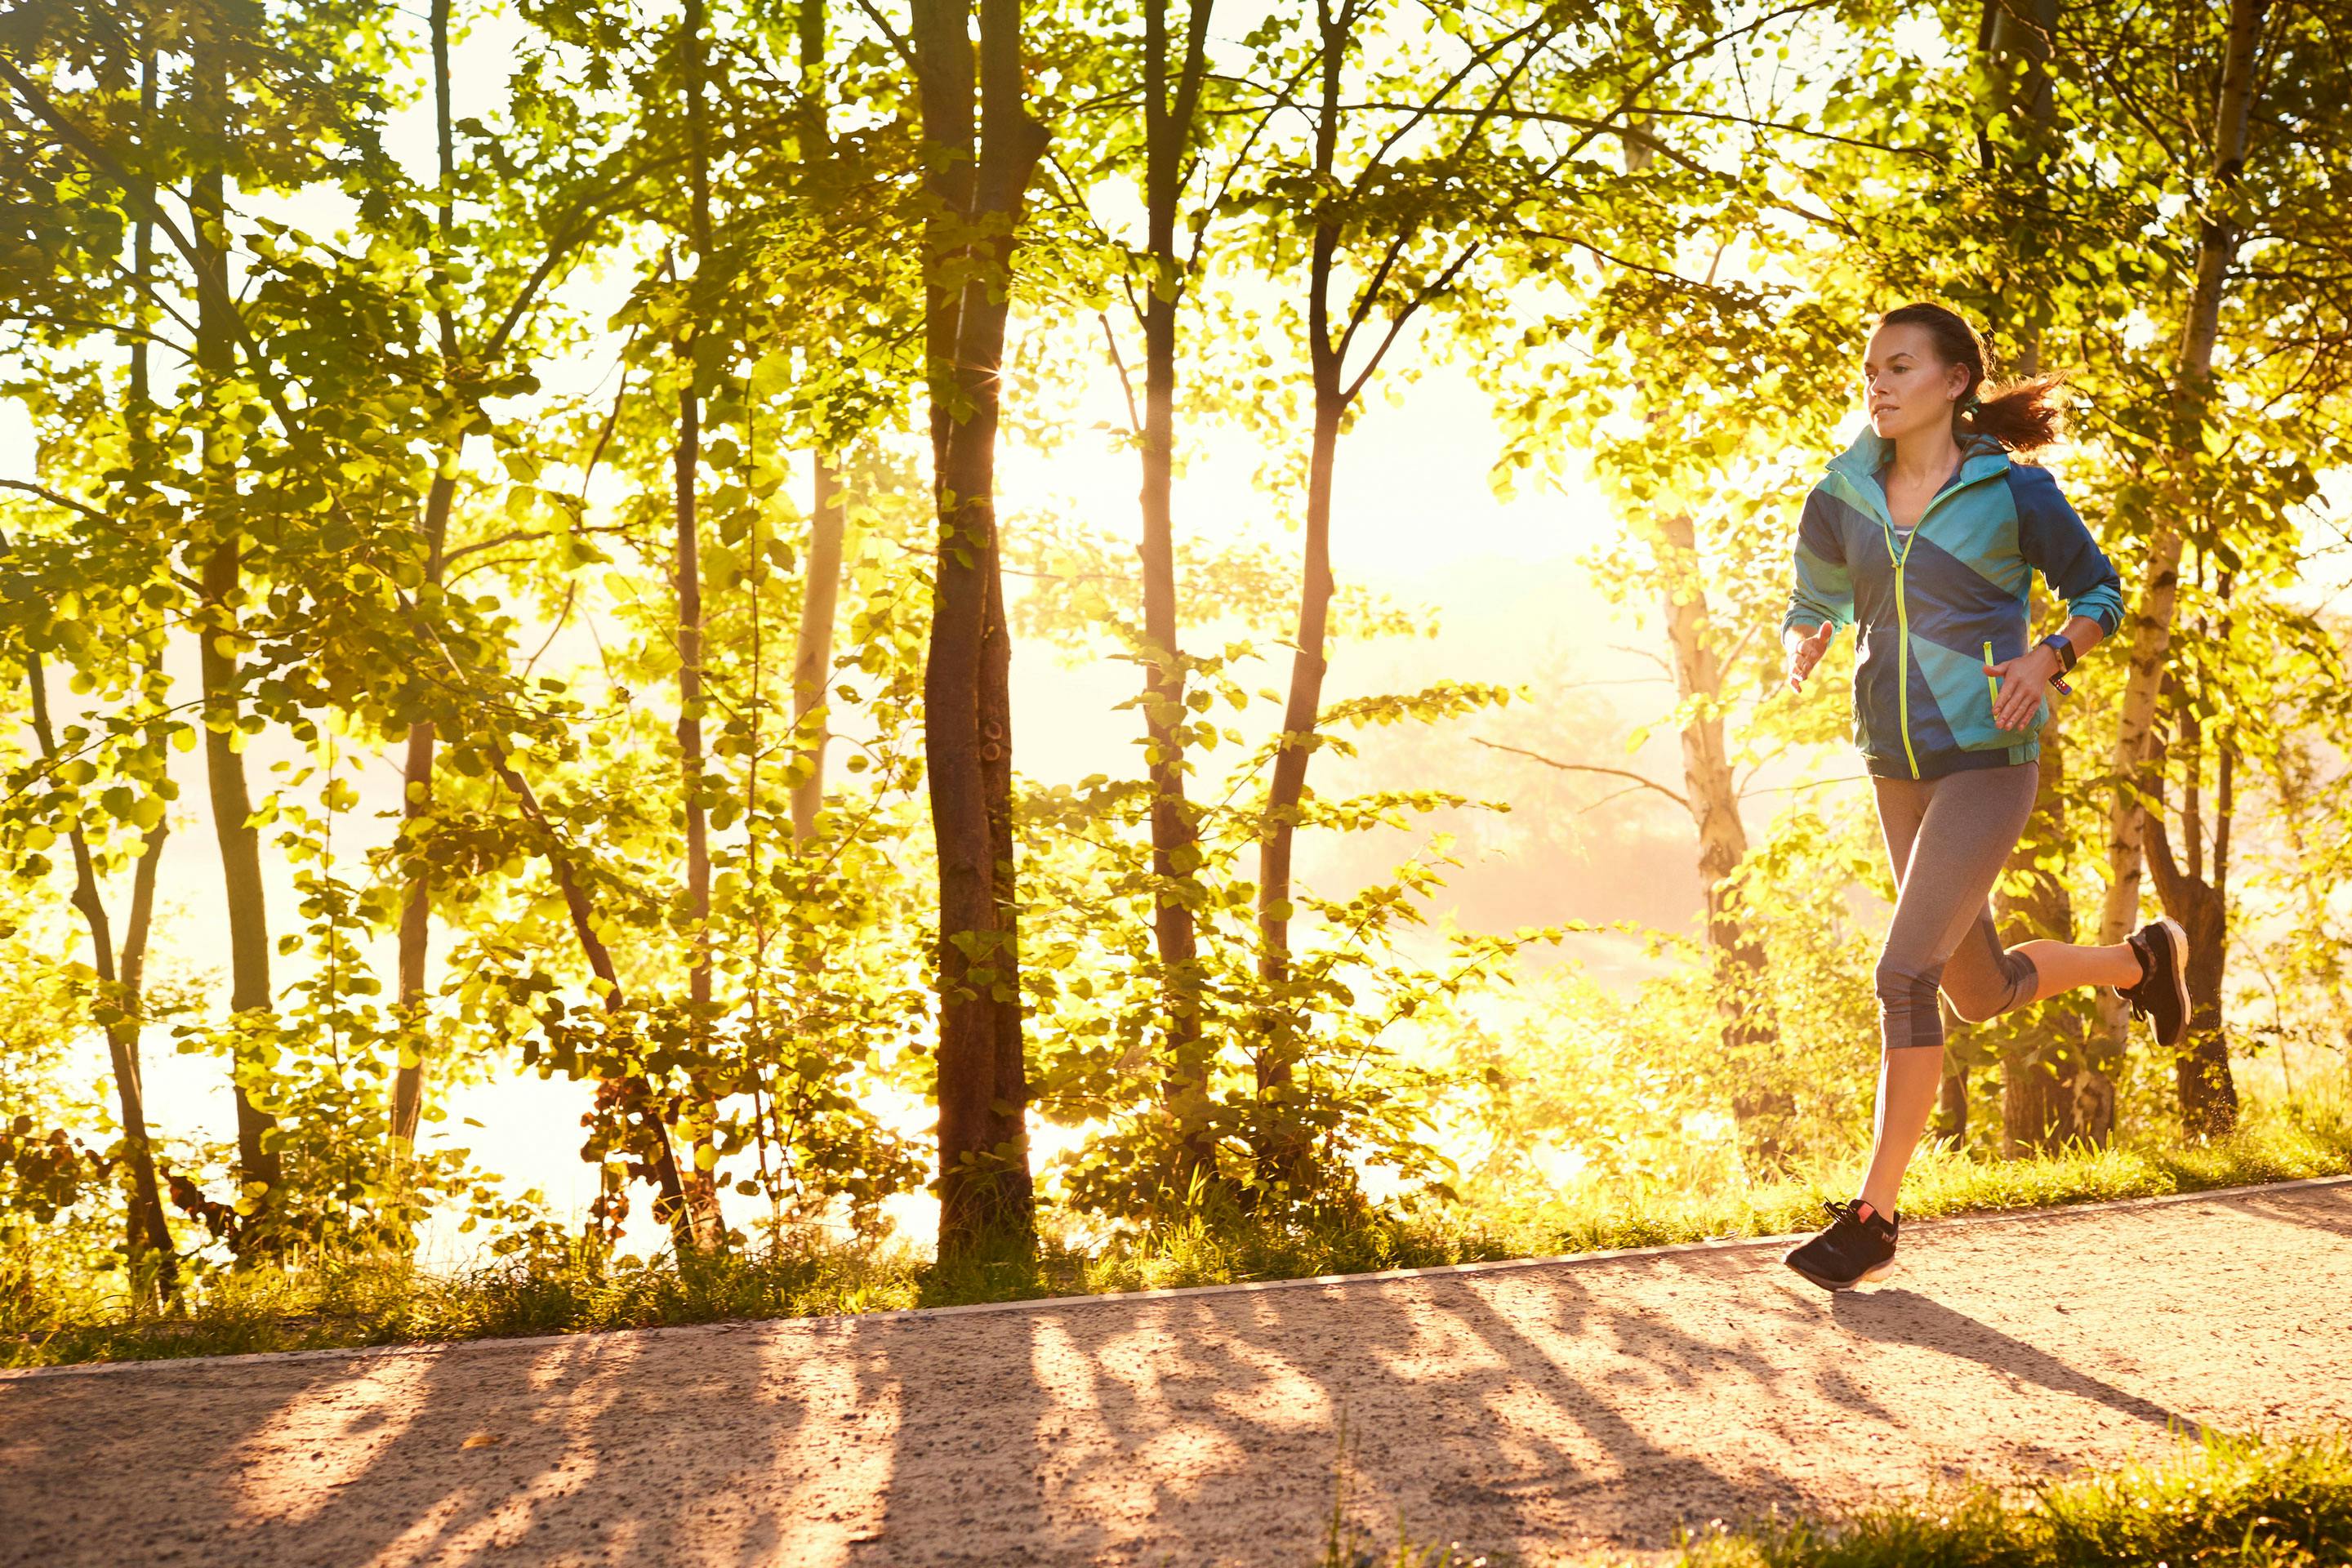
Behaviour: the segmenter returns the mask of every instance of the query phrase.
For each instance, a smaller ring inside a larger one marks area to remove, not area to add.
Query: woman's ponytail
[[[1958,427],[1961,432],[1990,437],[2010,450],[2031,451],[2049,446],[2056,437],[2061,416],[2054,395],[2065,377],[2060,373],[1999,384],[1987,395],[1976,391],[1962,398]]]
[[[1969,384],[1954,408],[1954,435],[1962,441],[1973,436],[1988,437],[2012,451],[2032,451],[2050,445],[2056,437],[2060,416],[2054,394],[2065,379],[2062,373],[1995,384],[1990,383],[1981,339],[1961,316],[1942,305],[1921,302],[1892,310],[1881,317],[1878,325],[1917,324],[1928,331],[1942,362],[1965,368]]]

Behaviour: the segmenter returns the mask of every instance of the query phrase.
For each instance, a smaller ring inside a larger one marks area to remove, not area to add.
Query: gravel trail
[[[2175,1432],[2352,1424],[2352,1181],[2326,1181],[2147,1203],[1911,1226],[1893,1281],[1830,1298],[1781,1269],[1771,1242],[1307,1284],[948,1311],[0,1375],[0,1563],[32,1565],[783,1564],[848,1568],[1165,1563],[1304,1568],[1323,1544],[1344,1414],[1351,1515],[1367,1528],[1543,1563],[1665,1548],[1678,1527],[1780,1510],[1854,1504],[1879,1485],[1916,1490],[1968,1475],[2014,1480],[2167,1449]]]

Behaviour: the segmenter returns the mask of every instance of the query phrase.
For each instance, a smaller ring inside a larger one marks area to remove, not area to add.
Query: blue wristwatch
[[[2072,689],[2063,677],[2075,665],[2078,657],[2071,641],[2062,633],[2053,633],[2042,639],[2039,646],[2051,647],[2059,660],[2060,673],[2052,679],[2051,685],[2061,693],[2071,695]]]

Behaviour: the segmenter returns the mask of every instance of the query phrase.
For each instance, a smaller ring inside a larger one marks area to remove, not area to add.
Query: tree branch
[[[1601,765],[1563,762],[1538,752],[1473,736],[1475,742],[1482,746],[1529,759],[1562,772],[1588,773],[1630,780],[1633,785],[1647,788],[1664,795],[1688,812],[1690,804],[1684,795],[1635,772]]]

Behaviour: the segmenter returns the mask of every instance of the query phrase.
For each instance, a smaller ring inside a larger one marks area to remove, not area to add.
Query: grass
[[[2332,1568],[2352,1561],[2352,1444],[2340,1433],[2320,1432],[2271,1437],[2208,1436],[2159,1462],[2136,1464],[2025,1489],[1980,1485],[1834,1517],[1769,1521],[1711,1531],[1682,1546],[1675,1568]],[[1318,1568],[1504,1568],[1507,1556],[1464,1554],[1458,1547],[1424,1548],[1402,1540],[1391,1552],[1373,1550],[1336,1514]]]
[[[190,1290],[173,1314],[127,1317],[94,1295],[79,1301],[35,1293],[0,1294],[0,1365],[26,1366],[628,1329],[733,1320],[820,1315],[1382,1270],[1775,1234],[1813,1227],[1821,1198],[1850,1194],[1855,1170],[1840,1164],[1742,1193],[1696,1196],[1584,1192],[1562,1211],[1507,1219],[1379,1217],[1349,1224],[1276,1229],[1188,1227],[1090,1250],[1049,1240],[1036,1257],[940,1267],[908,1247],[852,1247],[821,1243],[703,1259],[603,1259],[552,1247],[467,1270],[434,1272],[400,1258],[339,1258],[216,1274]],[[1905,1191],[1906,1217],[1990,1213],[2167,1194],[2352,1172],[2352,1118],[2339,1109],[2260,1117],[2234,1138],[2202,1146],[2153,1145],[2072,1152],[2015,1163],[1982,1163],[1947,1150],[1923,1153]]]
[[[2252,1119],[2236,1136],[2202,1144],[2155,1143],[2070,1149],[2042,1157],[2009,1162],[1983,1161],[1939,1145],[1923,1149],[1906,1178],[1900,1208],[1906,1220],[2008,1212],[2177,1194],[2227,1187],[2352,1173],[2352,1110],[2334,1104]],[[1861,1173],[1858,1163],[1843,1162],[1813,1168],[1796,1179],[1758,1186],[1742,1193],[1662,1198],[1638,1205],[1585,1205],[1556,1223],[1559,1251],[1577,1252],[1660,1246],[1718,1237],[1764,1236],[1813,1229],[1822,1223],[1819,1205],[1824,1198],[1851,1196]]]

